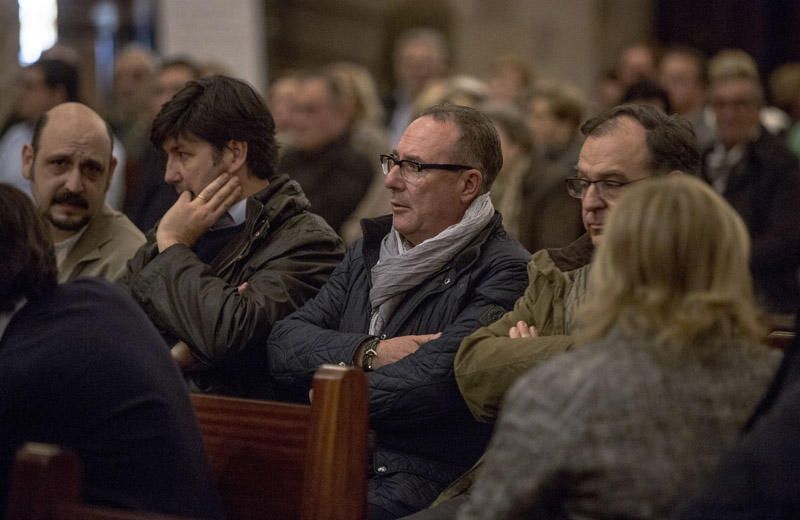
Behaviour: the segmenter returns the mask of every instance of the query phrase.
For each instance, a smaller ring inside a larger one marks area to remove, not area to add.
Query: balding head
[[[48,111],[36,124],[32,143],[23,147],[23,176],[31,182],[31,193],[45,219],[49,222],[54,241],[61,241],[82,230],[102,208],[116,162],[112,155],[113,139],[109,127],[99,115],[87,106],[77,103],[64,103]]]
[[[39,143],[43,129],[54,119],[56,122],[65,121],[69,124],[75,125],[81,127],[100,129],[107,135],[109,145],[108,148],[108,154],[110,157],[113,149],[113,135],[111,127],[91,108],[81,103],[73,102],[69,102],[60,104],[48,111],[37,121],[35,125],[31,144],[35,153],[38,148]]]

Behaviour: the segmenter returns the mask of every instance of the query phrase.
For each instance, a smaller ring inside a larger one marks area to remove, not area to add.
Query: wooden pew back
[[[364,519],[366,506],[367,440],[367,385],[364,373],[352,367],[322,366],[314,376],[314,398],[311,406],[200,395],[192,396],[208,456],[229,520],[273,518],[311,520]],[[6,520],[174,520],[179,517],[98,507],[81,503],[80,491],[82,468],[78,457],[71,451],[57,446],[28,443],[19,450],[14,465]]]
[[[311,406],[200,395],[192,395],[210,463],[229,519],[294,518],[309,520],[360,519],[365,515],[367,452],[367,391],[365,374],[353,367],[323,366],[315,374],[313,386],[314,392]]]

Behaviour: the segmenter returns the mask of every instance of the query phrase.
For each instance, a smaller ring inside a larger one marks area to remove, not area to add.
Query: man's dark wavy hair
[[[621,117],[629,117],[638,122],[646,131],[646,142],[649,152],[652,171],[654,175],[667,174],[674,170],[696,175],[701,171],[701,156],[694,131],[689,121],[677,115],[667,115],[654,106],[636,103],[619,105],[585,122],[581,127],[581,131],[585,137],[604,135],[614,129]]]
[[[252,174],[259,178],[268,179],[275,175],[278,147],[275,140],[275,123],[262,97],[248,84],[240,80],[224,76],[213,76],[187,83],[176,95],[161,108],[152,125],[151,141],[159,150],[167,139],[182,136],[193,136],[209,143],[220,153],[230,141],[247,141],[247,164]]]
[[[14,309],[15,304],[24,297],[31,301],[38,299],[52,292],[57,287],[57,269],[52,242],[46,226],[27,195],[11,185],[0,183],[0,261],[0,312],[8,312]]]

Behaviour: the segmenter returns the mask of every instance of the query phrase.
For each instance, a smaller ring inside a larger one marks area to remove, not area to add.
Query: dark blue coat
[[[25,441],[53,443],[69,447],[79,454],[85,469],[83,494],[90,503],[202,518],[222,518],[222,512],[205,455],[204,448],[186,386],[164,342],[136,303],[102,280],[84,279],[57,287],[53,294],[27,304],[13,317],[0,342],[0,517],[4,508],[10,470],[15,450]]]
[[[370,394],[370,426],[376,433],[368,500],[373,518],[378,510],[388,517],[403,516],[427,506],[446,485],[471,466],[483,451],[491,432],[490,427],[474,420],[460,394],[453,375],[453,360],[462,338],[497,319],[511,307],[527,286],[526,266],[530,256],[519,243],[509,238],[502,227],[500,215],[496,214],[490,224],[447,265],[407,295],[384,329],[387,337],[443,332],[442,337],[424,344],[414,354],[368,374]],[[314,370],[322,363],[351,363],[358,346],[367,339],[371,312],[369,297],[371,268],[377,263],[381,241],[391,228],[391,217],[363,221],[364,239],[349,249],[343,261],[317,296],[289,317],[274,326],[268,342],[271,372],[284,395],[300,401],[306,397]]]

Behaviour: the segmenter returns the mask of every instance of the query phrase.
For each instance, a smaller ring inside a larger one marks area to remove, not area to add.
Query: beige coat
[[[91,220],[83,234],[69,253],[59,269],[58,278],[60,284],[81,277],[100,277],[112,282],[118,281],[125,272],[127,262],[145,242],[144,236],[126,216],[107,205]]]

